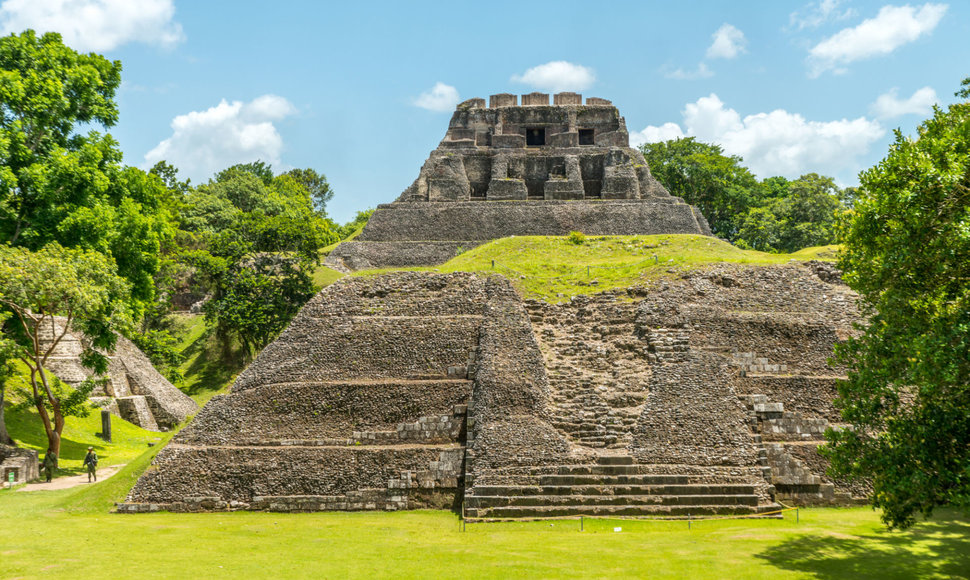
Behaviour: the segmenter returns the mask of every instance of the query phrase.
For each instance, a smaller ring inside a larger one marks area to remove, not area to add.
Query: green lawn
[[[92,409],[87,417],[67,417],[62,437],[58,475],[83,473],[82,462],[88,446],[93,446],[98,454],[100,467],[126,464],[145,452],[149,443],[161,442],[163,434],[145,430],[116,416],[112,416],[112,442],[108,443],[96,435],[101,432],[100,409]],[[42,423],[35,409],[15,409],[13,403],[18,397],[8,390],[8,401],[4,412],[8,430],[12,438],[22,447],[38,450],[42,457],[47,448],[47,440]],[[24,372],[10,379],[10,387],[17,387],[28,375]]]
[[[774,254],[740,249],[726,242],[711,237],[679,234],[642,236],[588,236],[583,244],[573,244],[565,237],[520,236],[500,239],[469,250],[439,266],[426,268],[408,268],[414,270],[449,272],[461,271],[496,272],[506,275],[525,297],[557,302],[582,294],[589,294],[646,283],[665,276],[677,275],[689,269],[721,262],[762,265],[787,263],[793,260],[834,260],[838,246],[808,248],[792,254]],[[393,270],[360,271],[357,275],[371,275]]]
[[[801,510],[798,524],[792,515],[782,521],[735,520],[694,522],[690,531],[684,521],[587,520],[581,533],[577,521],[469,524],[463,532],[457,517],[447,512],[270,514],[260,513],[115,515],[84,508],[96,496],[102,504],[115,492],[97,493],[97,487],[112,485],[111,480],[77,490],[25,493],[0,492],[0,522],[17,522],[17,526],[0,526],[0,577],[147,578],[266,577],[283,578],[320,577],[478,578],[561,577],[592,578],[880,578],[966,578],[970,572],[970,521],[944,515],[906,532],[887,532],[868,508]]]

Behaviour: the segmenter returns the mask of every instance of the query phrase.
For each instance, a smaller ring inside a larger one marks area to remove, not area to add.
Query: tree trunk
[[[12,447],[15,443],[9,435],[6,429],[4,411],[5,390],[3,385],[0,385],[0,444],[11,445]]]
[[[47,380],[42,366],[38,366],[37,369],[32,369],[31,376],[32,386],[35,398],[35,404],[44,426],[46,435],[48,439],[48,452],[53,452],[56,458],[55,465],[59,461],[60,449],[60,433],[56,431],[45,404],[45,400],[52,400],[49,395],[50,391],[47,384]],[[40,390],[37,385],[37,375],[40,374],[44,391],[44,395],[40,395]],[[55,408],[55,413],[59,412],[59,404]],[[60,429],[63,429],[63,418],[61,418],[62,425]]]

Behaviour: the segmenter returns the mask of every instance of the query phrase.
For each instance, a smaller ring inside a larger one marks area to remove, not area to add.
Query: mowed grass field
[[[0,578],[15,578],[447,578],[869,578],[970,578],[970,521],[943,514],[906,532],[887,532],[871,509],[801,509],[798,523],[790,512],[784,521],[740,520],[694,522],[689,531],[685,521],[586,520],[582,532],[577,521],[468,524],[463,532],[458,518],[449,512],[345,513],[282,514],[258,513],[119,515],[85,509],[86,500],[77,494],[90,494],[96,486],[80,490],[0,494]]]

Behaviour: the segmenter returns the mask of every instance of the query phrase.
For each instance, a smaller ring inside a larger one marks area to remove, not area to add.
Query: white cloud
[[[855,11],[850,8],[840,11],[839,7],[843,0],[821,0],[823,1],[810,3],[804,7],[802,11],[797,11],[790,14],[789,21],[790,25],[798,30],[809,28],[815,28],[827,22],[843,20],[855,16]]]
[[[636,144],[693,135],[701,141],[720,144],[728,155],[741,155],[745,165],[761,178],[780,175],[793,179],[807,172],[816,172],[833,175],[847,169],[854,169],[858,158],[866,154],[870,146],[885,134],[885,130],[878,122],[861,117],[853,120],[846,119],[824,122],[808,121],[801,116],[781,109],[742,117],[736,110],[728,108],[714,93],[686,106],[683,112],[683,127],[673,123],[647,127],[642,131],[631,134],[631,141]]]
[[[709,69],[705,63],[700,62],[696,70],[685,70],[680,68],[663,74],[667,78],[678,80],[693,80],[712,77],[714,73]]]
[[[878,97],[871,107],[872,114],[878,118],[891,118],[909,114],[927,115],[932,111],[933,105],[939,103],[939,99],[933,88],[927,86],[916,91],[907,99],[898,98],[898,89],[894,88]]]
[[[537,89],[553,92],[570,91],[580,91],[591,87],[595,81],[594,71],[590,68],[564,61],[554,61],[531,68],[521,75],[515,75],[511,76],[512,81],[529,85]]]
[[[5,34],[16,33],[29,28],[42,32],[59,32],[66,44],[79,52],[100,52],[109,51],[129,42],[138,42],[170,48],[185,38],[180,24],[174,21],[175,8],[172,0],[4,0],[0,6],[0,33]]]
[[[746,52],[745,48],[747,41],[742,31],[730,24],[725,23],[712,35],[713,41],[706,53],[707,58],[717,58],[732,59],[741,53]]]
[[[653,143],[682,138],[686,136],[681,128],[677,123],[669,122],[659,126],[649,126],[639,132],[634,132],[630,134],[630,141],[635,147],[645,143]]]
[[[280,156],[283,146],[282,138],[273,123],[296,113],[296,108],[285,98],[274,95],[264,95],[248,103],[237,101],[227,102],[224,98],[219,104],[204,111],[195,111],[175,117],[171,124],[174,133],[145,155],[145,165],[150,166],[161,160],[165,160],[178,168],[181,175],[191,178],[195,181],[204,181],[217,171],[234,164],[261,160],[278,167],[281,163]]]
[[[450,111],[459,103],[459,93],[455,87],[439,82],[437,82],[431,90],[423,93],[413,101],[413,105],[432,111]]]
[[[916,40],[921,36],[932,32],[947,11],[948,5],[927,3],[917,9],[911,5],[882,7],[876,17],[865,20],[856,27],[844,29],[819,43],[810,50],[808,61],[811,67],[810,76],[815,77],[828,70],[838,73],[846,72],[844,66],[855,61],[889,54],[901,46]]]

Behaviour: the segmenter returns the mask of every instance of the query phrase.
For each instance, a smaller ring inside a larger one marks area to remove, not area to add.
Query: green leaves
[[[308,186],[322,187],[323,177],[312,170],[296,170],[273,177],[268,165],[258,163],[234,166],[217,174],[214,180],[186,192],[181,226],[193,234],[198,248],[184,251],[181,259],[194,268],[196,281],[210,297],[204,308],[207,319],[219,329],[219,336],[235,336],[253,356],[283,329],[295,313],[314,293],[311,274],[319,261],[319,249],[338,240],[331,223],[314,205],[318,201]]]
[[[713,233],[742,247],[769,252],[793,252],[806,247],[835,243],[836,225],[844,208],[841,199],[844,195],[831,178],[810,173],[792,181],[779,177],[770,177],[759,183],[737,156],[725,156],[720,146],[699,142],[692,137],[640,146],[653,174],[673,194],[698,207],[711,226]]]
[[[840,265],[850,286],[859,293],[870,318],[862,336],[839,347],[838,359],[852,368],[847,381],[840,385],[839,406],[854,429],[829,434],[832,469],[838,474],[857,477],[873,476],[875,505],[884,509],[883,519],[892,526],[909,526],[919,514],[928,515],[935,506],[951,503],[965,506],[970,487],[967,469],[970,461],[970,234],[970,105],[962,103],[935,110],[934,117],[921,124],[916,139],[908,139],[898,132],[886,158],[861,175],[858,195],[846,231]]]
[[[51,33],[38,37],[32,30],[0,38],[0,241],[36,250],[53,241],[67,247],[93,249],[113,259],[122,275],[129,280],[136,312],[143,310],[155,297],[153,278],[159,267],[158,254],[160,244],[173,233],[170,216],[159,201],[167,192],[161,181],[135,168],[123,168],[120,147],[111,136],[92,131],[84,135],[75,132],[81,124],[98,124],[108,128],[117,121],[118,112],[114,97],[121,80],[121,64],[95,54],[79,54],[63,44],[59,35]]]

